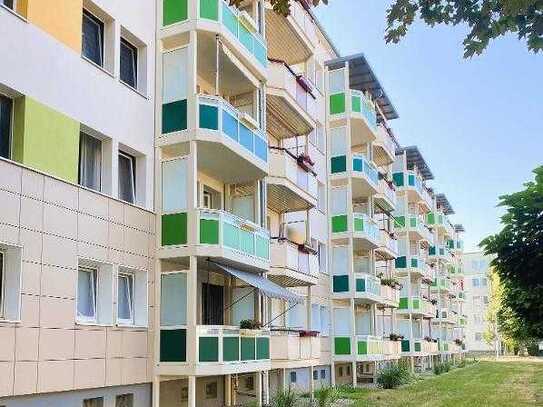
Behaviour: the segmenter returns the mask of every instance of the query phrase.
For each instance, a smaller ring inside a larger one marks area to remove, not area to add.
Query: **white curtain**
[[[95,318],[96,280],[96,271],[94,270],[80,269],[78,273],[78,298],[77,305],[78,315],[87,318]]]
[[[246,196],[238,196],[232,197],[232,213],[242,218],[247,220],[254,221],[254,199],[253,195],[248,195]]]
[[[80,154],[79,177],[79,183],[88,188],[99,191],[101,190],[101,164],[102,160],[101,147],[101,141],[84,133],[80,133]]]

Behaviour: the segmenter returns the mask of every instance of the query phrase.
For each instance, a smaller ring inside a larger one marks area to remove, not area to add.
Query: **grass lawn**
[[[360,389],[344,395],[355,400],[354,407],[411,407],[478,407],[482,406],[501,407],[543,406],[543,362],[515,360],[506,362],[484,361],[462,368],[453,369],[448,373],[417,381],[411,384],[395,390],[369,389]]]

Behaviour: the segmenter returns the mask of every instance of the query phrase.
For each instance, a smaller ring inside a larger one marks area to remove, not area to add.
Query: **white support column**
[[[353,360],[351,368],[352,378],[352,384],[353,388],[357,386],[357,374],[356,370],[357,366],[357,362]]]
[[[187,362],[192,365],[195,365],[197,361],[196,354],[197,356],[197,339],[196,335],[197,317],[197,256],[191,256],[189,261],[190,267],[187,278],[187,340],[186,344],[187,348]]]
[[[332,387],[336,386],[335,368],[335,362],[332,360],[330,368],[330,372],[331,384]]]
[[[188,379],[188,400],[187,407],[197,407],[196,392],[196,376],[189,376]]]
[[[263,374],[263,385],[264,393],[263,402],[265,405],[269,405],[270,401],[270,390],[269,375],[269,371],[264,371]]]
[[[307,305],[306,310],[307,314],[306,321],[307,326],[306,329],[311,331],[312,327],[312,302],[311,304],[312,298],[312,293],[311,286],[307,286]]]
[[[263,394],[263,387],[262,372],[259,371],[255,373],[256,378],[255,383],[255,389],[257,406],[261,407],[262,406]]]
[[[228,374],[224,376],[224,402],[225,406],[231,406],[232,404],[232,375]]]
[[[314,374],[314,366],[311,365],[309,368],[309,387],[310,399],[312,403],[314,401],[315,381],[313,376]]]
[[[159,407],[160,405],[160,377],[156,375],[153,377],[152,390],[152,407]]]

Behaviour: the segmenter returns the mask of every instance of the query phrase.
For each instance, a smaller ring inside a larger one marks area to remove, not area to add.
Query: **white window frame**
[[[104,176],[104,142],[100,139],[92,135],[87,132],[82,130],[80,133],[80,138],[83,134],[87,137],[97,140],[100,144],[100,164],[98,184],[98,188],[94,189],[88,186],[82,184],[81,177],[81,140],[80,140],[79,151],[78,174],[78,184],[83,187],[98,192],[102,192],[104,188],[103,182]]]
[[[88,61],[92,64],[102,69],[105,69],[106,49],[105,45],[106,29],[106,23],[103,19],[99,17],[93,12],[86,8],[83,8],[82,15],[82,19],[85,17],[90,18],[91,21],[98,26],[99,26],[96,20],[102,23],[101,30],[99,30],[99,34],[100,38],[99,37],[101,52],[101,57],[100,64],[96,62],[84,55],[82,50],[81,54],[84,59]],[[85,16],[86,13],[89,16]]]
[[[90,323],[94,324],[98,322],[97,307],[97,302],[98,298],[99,286],[98,269],[86,266],[81,266],[81,264],[78,268],[78,276],[77,280],[78,284],[76,304],[76,313],[78,322],[85,323]],[[80,315],[79,310],[79,273],[82,272],[91,273],[91,286],[93,315],[92,317],[83,315]]]
[[[0,3],[0,5],[6,8],[11,11],[16,12],[17,12],[17,6],[18,0],[12,0],[13,5],[11,6],[13,7],[7,7],[9,6],[5,5],[3,0]]]
[[[123,271],[118,272],[117,281],[117,324],[120,325],[133,326],[135,323],[135,303],[134,294],[136,282],[136,278],[134,273]],[[121,277],[128,280],[127,286],[128,290],[127,297],[128,295],[128,302],[130,317],[129,319],[119,318],[119,308],[120,304],[119,297],[119,284]]]
[[[121,79],[119,73],[119,79],[122,83],[135,90],[138,90],[139,72],[139,48],[131,41],[124,36],[121,35],[119,42],[121,47],[124,45],[131,49],[134,53],[133,57],[135,58],[134,64],[135,63],[133,74],[134,76],[134,86],[127,83]],[[120,65],[120,53],[119,55],[119,67]]]
[[[129,161],[131,166],[131,170],[130,172],[132,180],[132,202],[126,201],[124,201],[120,195],[119,193],[119,199],[125,202],[133,204],[136,204],[136,158],[133,156],[120,150],[118,152],[119,159],[121,156]],[[118,173],[118,177],[120,181],[120,178]],[[120,189],[120,182],[119,184],[119,191]]]

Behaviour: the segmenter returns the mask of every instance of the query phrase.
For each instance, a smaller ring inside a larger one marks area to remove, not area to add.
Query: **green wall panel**
[[[348,230],[347,221],[347,215],[336,215],[338,216],[333,216],[331,220],[332,224],[332,232],[335,233],[344,232]]]
[[[411,174],[408,174],[408,185],[411,186],[415,186],[415,176]]]
[[[265,337],[261,337],[256,339],[257,343],[256,341],[257,349],[257,359],[260,360],[265,359],[269,359],[270,357],[270,338]]]
[[[165,134],[177,131],[186,130],[187,128],[187,99],[164,104],[162,107],[162,134]]]
[[[358,96],[352,96],[352,111],[357,112],[361,112],[361,98]]]
[[[337,156],[331,158],[331,174],[345,172],[346,170],[346,156]]]
[[[414,348],[415,352],[421,352],[421,343],[419,342],[415,342],[414,344]]]
[[[188,18],[188,0],[163,0],[163,25],[168,25],[183,21]]]
[[[199,362],[217,362],[218,360],[219,351],[218,346],[219,346],[218,342],[219,338],[217,337],[199,337]]]
[[[428,225],[434,225],[435,223],[435,214],[433,212],[429,212],[426,216],[426,221]]]
[[[411,258],[410,261],[410,267],[414,268],[418,268],[418,259],[416,258]]]
[[[14,160],[69,182],[78,183],[80,123],[59,112],[52,109],[26,96],[15,99],[14,114],[16,119],[14,124],[13,139],[13,156]]]
[[[351,353],[350,338],[342,337],[335,337],[334,340],[334,351],[336,355],[350,355]]]
[[[212,106],[201,104],[199,106],[199,127],[205,129],[218,130],[218,109],[216,106]]]
[[[401,351],[404,352],[409,352],[410,350],[410,341],[408,340],[402,340],[401,343]]]
[[[360,159],[355,158],[354,160],[353,158],[353,171],[360,172],[364,171],[363,170],[363,161]]]
[[[241,340],[241,360],[255,360],[256,356],[255,351],[255,338],[253,337],[242,337]]]
[[[361,278],[363,279],[356,279],[356,291],[359,292],[365,292],[366,290],[366,283],[365,279]]]
[[[187,213],[180,213],[178,214],[174,214],[162,215],[162,246],[174,245],[187,244]]]
[[[337,114],[344,113],[345,111],[345,96],[344,92],[339,94],[331,95],[330,98],[330,113],[333,114]]]
[[[354,218],[354,230],[357,231],[364,231],[364,220],[361,218]]]
[[[415,228],[417,227],[417,218],[415,217],[410,217],[409,219],[409,223],[410,227]]]
[[[436,255],[436,246],[430,246],[429,249],[428,253],[431,257],[432,256]]]
[[[209,244],[219,244],[219,224],[218,220],[210,219],[200,219],[200,243]]]
[[[414,298],[413,300],[412,298],[412,305],[413,309],[417,309],[416,310],[420,309],[420,300],[418,298]]]
[[[401,297],[399,301],[399,309],[408,309],[408,298],[406,297]]]
[[[161,330],[160,335],[160,358],[161,362],[186,362],[186,329],[176,329],[174,330]]]
[[[253,255],[255,252],[255,244],[253,232],[240,229],[239,233],[240,235],[240,250],[241,250],[245,253]]]
[[[270,245],[269,240],[260,236],[256,236],[256,255],[261,258],[265,259],[269,259],[269,253]]]
[[[348,275],[335,275],[337,276],[333,276],[333,291],[337,293],[338,292],[345,292],[349,291],[349,279]]]
[[[200,17],[203,18],[212,20],[217,21],[218,19],[218,0],[200,0]]]
[[[239,361],[240,357],[239,343],[240,341],[239,337],[223,337],[223,359],[225,362],[234,361]]]
[[[404,185],[404,173],[402,172],[398,172],[400,173],[393,173],[393,180],[395,185],[399,187],[405,186]]]
[[[357,351],[359,355],[367,355],[368,353],[368,343],[365,341],[358,341],[357,346]]]
[[[406,256],[400,256],[402,257],[397,257],[395,260],[395,268],[406,268],[407,266],[407,260]]]

